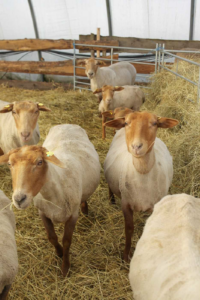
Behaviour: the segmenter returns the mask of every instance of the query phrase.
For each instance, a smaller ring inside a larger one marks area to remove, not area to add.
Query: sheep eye
[[[38,111],[35,111],[35,115],[36,114],[40,111],[36,110]]]
[[[16,111],[12,111],[13,114],[16,114]]]
[[[151,125],[156,126],[157,126],[157,122],[155,122]]]
[[[41,166],[43,162],[42,160],[39,160],[37,164],[39,166]]]
[[[126,121],[125,123],[124,123],[126,127],[128,124]]]

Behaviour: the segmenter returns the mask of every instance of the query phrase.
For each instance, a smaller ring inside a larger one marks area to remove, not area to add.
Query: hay
[[[123,264],[120,257],[125,245],[124,228],[124,223],[119,200],[115,206],[109,205],[107,187],[102,170],[101,183],[89,202],[89,216],[80,215],[75,231],[71,248],[71,277],[63,279],[60,269],[62,260],[55,256],[53,246],[48,242],[45,230],[36,210],[33,206],[24,211],[14,210],[17,222],[16,238],[17,242],[20,268],[13,286],[10,295],[10,299],[87,299],[103,299],[122,300],[133,299],[128,279],[128,273],[129,265]],[[160,115],[180,119],[180,125],[172,130],[159,129],[158,134],[167,145],[174,158],[174,177],[170,193],[184,192],[200,197],[200,172],[199,168],[200,152],[200,139],[199,135],[200,121],[199,109],[196,104],[197,92],[193,86],[169,73],[162,72],[153,77],[151,85],[153,89],[149,93],[147,100],[143,108]],[[41,136],[41,145],[50,127],[62,123],[77,123],[85,129],[98,152],[102,166],[112,138],[113,130],[108,128],[106,141],[101,140],[101,120],[98,115],[96,98],[89,92],[67,92],[60,88],[52,91],[30,91],[0,86],[0,99],[7,101],[29,100],[42,102],[52,108],[52,113],[41,113],[39,121]],[[142,232],[145,221],[148,215],[143,213],[136,213],[134,216],[135,228],[132,246],[132,251]],[[9,170],[5,166],[0,168],[0,187],[7,195],[11,197],[11,179]],[[190,68],[185,64],[179,64],[179,71],[188,74],[190,79],[197,78],[198,70],[194,68]],[[56,228],[60,241],[62,239],[63,225],[59,224]]]

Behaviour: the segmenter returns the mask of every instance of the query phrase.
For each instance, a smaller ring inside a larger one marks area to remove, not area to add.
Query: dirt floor
[[[129,265],[122,262],[121,257],[125,245],[124,228],[124,222],[120,205],[120,199],[115,206],[109,204],[107,185],[104,178],[102,169],[101,183],[89,201],[89,216],[85,217],[81,212],[74,234],[71,249],[71,270],[69,278],[63,278],[60,269],[62,260],[56,256],[53,247],[48,241],[44,228],[37,211],[33,206],[23,211],[13,208],[16,218],[16,237],[19,261],[19,271],[10,293],[10,299],[25,299],[29,300],[44,299],[90,299],[125,300],[132,299],[132,294],[128,278]],[[66,91],[62,88],[46,91],[28,90],[0,85],[0,99],[9,102],[15,101],[30,100],[44,103],[51,108],[52,113],[40,112],[39,123],[41,135],[40,145],[44,140],[46,135],[51,127],[57,124],[66,123],[78,124],[86,130],[99,155],[102,166],[111,141],[113,136],[113,130],[109,129],[106,141],[101,140],[101,120],[98,115],[98,106],[96,98],[91,92]],[[12,193],[10,172],[7,166],[0,166],[0,187],[10,199]],[[142,231],[147,214],[134,214],[135,228],[132,246],[133,251]],[[62,239],[63,225],[58,223],[56,230],[60,240]]]

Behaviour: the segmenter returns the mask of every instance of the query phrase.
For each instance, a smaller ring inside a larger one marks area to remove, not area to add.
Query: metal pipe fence
[[[138,59],[134,58],[129,60],[130,59],[124,59],[120,61],[124,61],[136,64],[147,65],[154,66],[155,70],[156,73],[157,71],[157,57],[158,51],[157,46],[155,49],[143,48],[119,47],[121,46],[103,46],[99,45],[94,47],[109,49],[111,53],[110,58],[101,57],[97,58],[94,59],[96,60],[100,60],[109,62],[112,64],[116,62],[118,62],[121,60],[114,59],[114,54],[113,54],[115,49],[123,49],[125,53],[127,49],[128,50],[131,50],[139,52],[137,53],[145,52],[149,53],[150,52],[154,54],[156,58],[154,63],[154,59],[150,58]],[[74,43],[74,89],[87,89],[82,86],[82,85],[90,87],[89,79],[86,77],[77,76],[76,73],[76,69],[85,69],[85,68],[75,65],[76,60],[77,58],[81,58],[76,52],[76,46],[85,46],[82,44],[75,44],[75,41]],[[88,83],[80,81],[76,79],[81,79],[88,80]],[[149,74],[148,76],[143,77],[148,79],[150,76]],[[142,74],[137,74],[138,77]],[[89,87],[88,90],[92,90]],[[89,46],[93,46],[91,45],[86,45]],[[149,87],[144,87],[147,88]]]
[[[177,53],[200,54],[200,51],[176,50],[165,50],[165,44],[156,44],[154,49],[144,48],[137,48],[114,46],[105,46],[99,45],[94,47],[108,49],[110,50],[110,58],[103,57],[95,58],[97,60],[108,61],[112,64],[121,60],[114,59],[114,50],[121,49],[125,52],[128,50],[133,50],[134,53],[150,53],[155,55],[155,57],[145,58],[139,58],[137,61],[137,58],[127,59],[123,59],[120,61],[125,61],[131,63],[143,65],[149,65],[154,66],[154,71],[155,73],[159,72],[163,69],[173,74],[178,78],[178,77],[192,84],[197,87],[197,103],[199,103],[200,93],[200,64],[191,60],[177,55]],[[86,69],[83,67],[76,65],[76,58],[83,58],[76,53],[76,46],[85,46],[82,44],[76,44],[74,40],[74,52],[73,56],[74,76],[74,90],[77,89],[91,90],[90,87],[90,82],[89,78],[82,76],[76,76],[76,69]],[[197,82],[194,81],[180,74],[178,69],[180,61],[184,61],[193,65],[199,67],[199,77]],[[166,65],[167,59],[176,59],[176,71],[172,70]],[[137,77],[142,77],[148,79],[152,75],[137,74]],[[79,80],[85,80],[83,82]],[[150,88],[146,87],[142,86],[144,88]],[[92,46],[91,44],[87,46]]]
[[[177,55],[178,54],[174,54],[171,52],[179,53],[196,54],[200,54],[200,51],[196,51],[178,50],[165,50],[165,45],[163,44],[159,49],[160,57],[162,54],[162,63],[160,59],[158,61],[158,68],[159,70],[163,69],[175,75],[177,79],[177,77],[178,77],[192,84],[197,87],[197,102],[199,105],[200,95],[200,63],[196,62],[191,60]],[[196,82],[182,75],[178,72],[178,69],[180,61],[183,61],[188,63],[199,68],[198,82],[197,80]],[[165,54],[169,57],[177,59],[176,60],[176,72],[167,67],[163,58]]]

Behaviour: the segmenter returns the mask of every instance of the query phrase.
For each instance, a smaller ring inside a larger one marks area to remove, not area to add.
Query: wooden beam
[[[73,63],[70,59],[66,61],[54,62],[48,62],[20,61],[0,61],[0,72],[14,72],[21,73],[42,74],[62,75],[69,76],[73,76]],[[137,71],[137,73],[148,74],[154,72],[155,68],[155,66],[153,63],[152,65],[136,64],[133,63]],[[85,70],[83,69],[76,68],[76,75],[79,76],[85,76]],[[110,65],[110,61],[105,63],[109,66]]]
[[[61,49],[73,49],[73,45],[74,41],[72,40],[66,40],[62,39],[58,40],[50,40],[30,39],[25,39],[21,40],[0,40],[0,50],[24,51],[36,51],[40,50]],[[76,46],[76,49],[89,50],[93,49],[94,50],[104,50],[105,48],[94,47],[98,45],[107,46],[119,46],[119,42],[116,40],[112,40],[106,41],[104,38],[104,41],[78,40],[75,41],[76,44],[84,44],[85,46]],[[87,46],[88,45],[93,45],[91,46]]]
[[[200,41],[177,40],[173,40],[155,39],[146,39],[130,37],[125,37],[111,36],[113,37],[107,36],[101,36],[101,41],[107,40],[107,41],[111,40],[115,40],[119,41],[119,46],[121,47],[125,47],[144,48],[155,49],[156,45],[156,43],[161,44],[165,43],[165,49],[172,50],[179,50],[183,48],[196,48],[200,49]],[[79,35],[79,39],[82,40],[88,40],[90,37],[90,35]],[[138,51],[121,49],[116,52],[128,52],[133,53],[137,52],[138,54]]]

